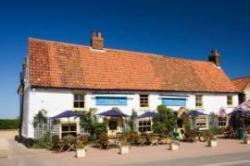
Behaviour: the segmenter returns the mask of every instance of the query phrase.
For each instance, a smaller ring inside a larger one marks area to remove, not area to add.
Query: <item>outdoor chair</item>
[[[60,139],[58,135],[54,135],[53,137],[52,135],[52,141],[53,145],[52,149],[57,152],[63,152],[64,150],[64,144],[63,143]]]
[[[75,146],[76,138],[75,137],[71,135],[66,135],[68,136],[63,137],[63,141],[64,147],[66,151],[74,151],[75,150]]]
[[[170,139],[166,137],[162,137],[161,139],[160,137],[159,143],[162,144],[169,144],[170,143]]]
[[[150,141],[151,145],[157,145],[161,142],[159,142],[160,137],[156,135],[152,135]]]
[[[146,137],[142,136],[141,136],[139,137],[138,137],[137,141],[137,145],[142,146],[144,146],[147,141]]]
[[[98,140],[99,144],[100,149],[109,149],[109,147],[111,143],[107,134],[101,134],[99,137],[99,142]]]

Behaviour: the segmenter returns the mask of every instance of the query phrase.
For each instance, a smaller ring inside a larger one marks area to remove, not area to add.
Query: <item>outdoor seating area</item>
[[[34,142],[41,144],[39,141],[50,140],[50,134],[52,147],[48,148],[58,153],[75,151],[78,152],[81,150],[85,153],[81,156],[85,156],[87,143],[92,147],[101,150],[120,149],[120,154],[128,154],[131,147],[164,146],[169,146],[168,150],[178,150],[181,142],[192,143],[203,142],[207,142],[207,146],[212,147],[217,147],[217,137],[221,138],[225,140],[232,139],[239,139],[248,144],[250,141],[248,134],[250,134],[249,120],[250,114],[248,102],[247,102],[240,105],[229,114],[227,115],[223,109],[220,110],[220,115],[216,115],[212,114],[208,115],[198,110],[189,110],[182,108],[178,111],[174,111],[163,105],[158,106],[157,111],[147,111],[142,113],[138,116],[134,111],[131,116],[124,113],[119,109],[115,108],[96,114],[91,110],[87,112],[82,112],[66,111],[51,118],[47,118],[44,112],[39,113],[35,118],[39,117],[41,119],[36,122],[42,122],[42,124],[36,124],[40,130],[44,122],[49,123],[49,128],[53,128],[53,121],[57,121],[61,122],[61,132],[55,132],[49,133],[46,139],[41,138]],[[217,120],[224,119],[223,117],[227,117],[228,122],[223,121],[223,127],[217,126],[221,122]],[[97,121],[97,116],[103,120],[101,121]],[[80,153],[76,153],[77,157]]]

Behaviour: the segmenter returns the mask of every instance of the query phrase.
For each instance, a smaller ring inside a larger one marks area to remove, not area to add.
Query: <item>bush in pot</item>
[[[128,154],[129,152],[129,144],[126,136],[122,136],[120,140],[120,149],[119,153],[122,154]]]
[[[250,144],[250,139],[248,135],[247,134],[246,132],[243,139],[243,144]]]
[[[178,150],[179,150],[180,142],[177,140],[172,140],[170,144],[169,145],[169,149],[173,151]]]
[[[98,136],[99,139],[98,140],[100,147],[100,149],[108,149],[109,147],[109,139],[107,134],[105,133],[103,133]]]
[[[135,131],[130,131],[127,135],[127,139],[129,143],[133,145],[137,144],[137,142],[139,138],[139,133]]]
[[[175,139],[177,138],[173,135],[169,138],[171,138],[171,140],[169,144],[169,150],[176,151],[174,150],[179,150],[180,143],[178,139]]]
[[[87,135],[79,135],[76,140],[75,144],[76,152],[76,156],[77,158],[81,157],[85,157],[86,155],[86,150],[85,148],[88,142],[88,138]]]
[[[217,142],[216,138],[213,133],[212,131],[208,130],[209,131],[205,131],[204,136],[204,137],[207,141],[209,147],[216,147],[217,146]]]

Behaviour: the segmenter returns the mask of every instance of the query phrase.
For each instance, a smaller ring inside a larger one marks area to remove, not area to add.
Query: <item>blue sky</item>
[[[158,0],[126,0],[106,1],[102,0],[80,1],[75,0],[61,1],[52,0],[20,1],[4,0],[0,2],[0,69],[1,81],[0,92],[0,118],[12,118],[18,116],[19,108],[18,96],[16,92],[19,81],[19,73],[22,62],[27,53],[27,38],[31,37],[82,44],[89,44],[90,34],[94,31],[102,31],[105,42],[105,47],[155,53],[179,57],[195,59],[206,60],[209,52],[212,48],[216,48],[220,51],[222,59],[222,66],[227,74],[232,78],[244,75],[250,75],[250,9],[250,1],[246,0],[189,0],[162,1]]]

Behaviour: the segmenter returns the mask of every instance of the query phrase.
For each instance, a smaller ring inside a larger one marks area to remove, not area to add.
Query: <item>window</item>
[[[118,97],[114,96],[116,97],[106,96],[97,96],[96,99],[96,105],[101,106],[126,106],[127,104],[127,97]]]
[[[149,106],[148,99],[148,95],[140,95],[140,107],[148,107]]]
[[[84,100],[84,95],[82,94],[74,94],[74,108],[84,108],[85,105]]]
[[[117,120],[109,120],[109,129],[112,130],[117,130]]]
[[[218,126],[221,127],[225,127],[227,124],[227,117],[218,117]]]
[[[196,127],[201,128],[206,128],[206,117],[197,117],[195,120]]]
[[[203,107],[202,96],[203,95],[196,95],[195,101],[196,103],[196,107]]]
[[[184,98],[162,98],[162,104],[168,106],[181,106],[185,107],[186,105],[186,99]]]
[[[64,136],[71,135],[76,136],[77,134],[77,128],[76,123],[72,123],[70,124],[62,124],[61,132],[62,136],[62,139]]]
[[[233,106],[233,97],[231,96],[227,96],[227,106]]]
[[[145,120],[143,121],[139,121],[139,125],[138,128],[139,132],[143,132],[141,133],[146,132],[150,132],[151,130],[151,121],[149,120]]]

